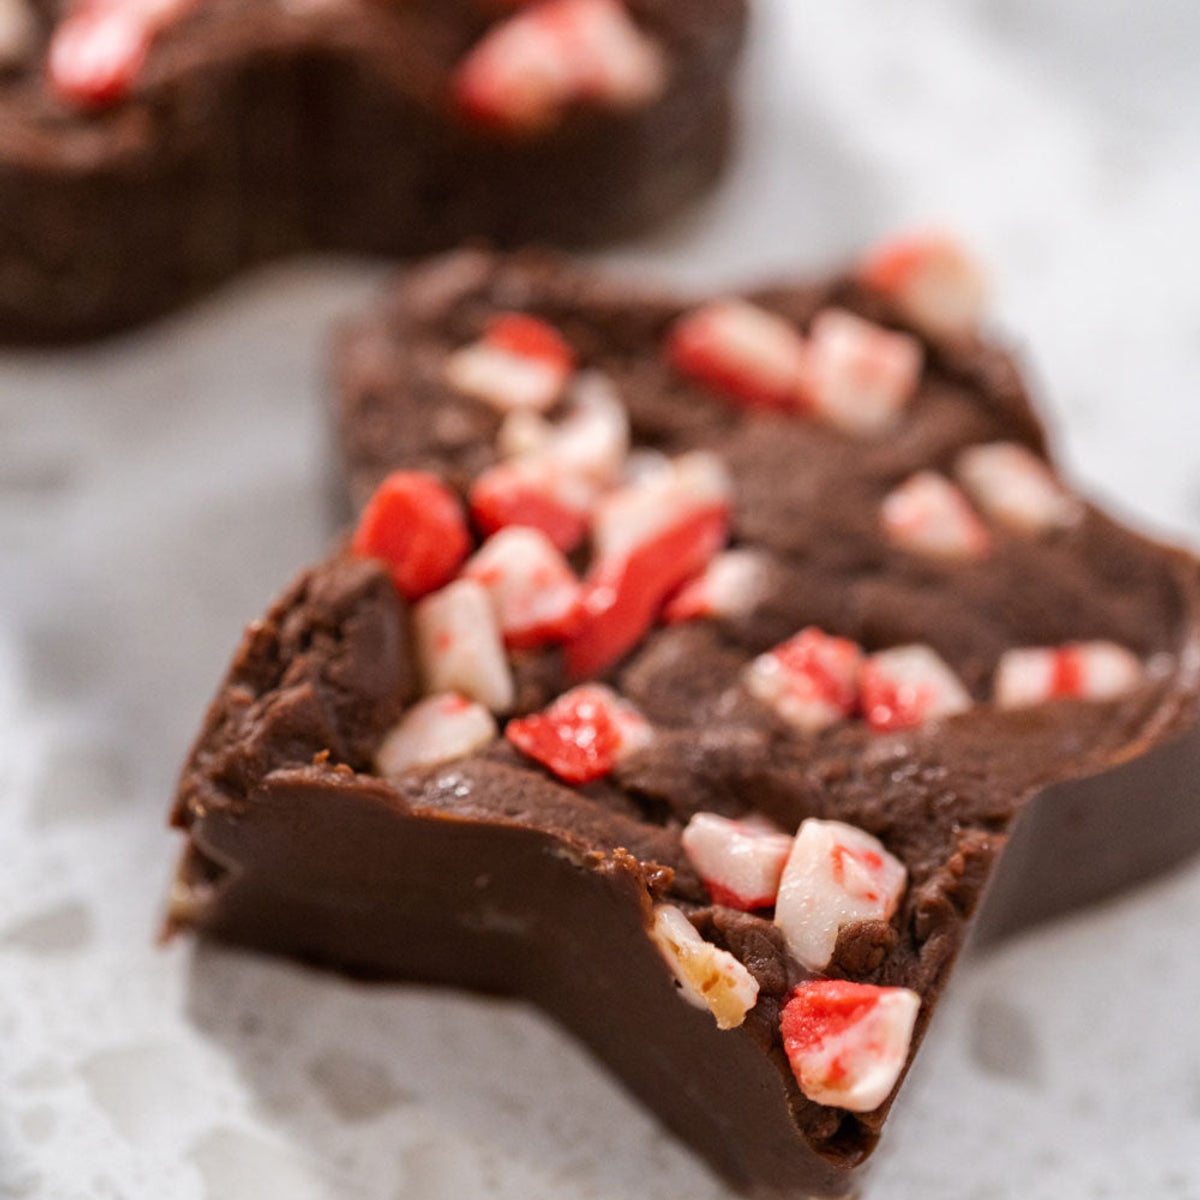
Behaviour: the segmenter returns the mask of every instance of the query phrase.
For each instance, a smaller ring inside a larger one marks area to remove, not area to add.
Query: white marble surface
[[[72,353],[0,357],[0,1100],[0,1196],[10,1199],[241,1200],[362,1197],[366,1200],[721,1198],[726,1193],[559,1033],[524,1008],[417,988],[366,988],[280,964],[181,943],[161,952],[150,941],[175,844],[161,824],[174,770],[241,626],[323,542],[320,348],[328,319],[369,295],[376,272],[330,264],[272,270],[139,337]],[[747,140],[736,172],[715,200],[668,235],[610,257],[702,282],[829,263],[877,233],[914,220],[945,219],[966,232],[994,264],[1000,317],[1023,341],[1077,477],[1147,525],[1193,541],[1200,532],[1200,316],[1196,219],[1200,206],[1200,8],[1189,0],[765,0],[751,55]],[[1079,1200],[1200,1197],[1199,869],[1193,867],[1132,896],[965,965],[894,1121],[869,1194],[878,1200]]]

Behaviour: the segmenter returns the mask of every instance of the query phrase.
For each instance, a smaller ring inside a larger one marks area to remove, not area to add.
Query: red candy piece
[[[609,689],[601,685],[585,685],[565,693],[543,712],[509,722],[504,734],[520,751],[541,763],[566,782],[579,785],[597,780],[608,774],[622,757],[647,743],[650,736],[650,727],[631,705],[622,701]]]
[[[587,530],[590,498],[585,487],[573,485],[570,479],[559,474],[552,465],[538,459],[506,461],[486,471],[476,479],[470,490],[469,501],[472,517],[482,532],[490,535],[507,526],[522,526],[541,530],[560,551],[568,553],[581,542]]]
[[[679,372],[750,405],[792,408],[801,406],[808,370],[807,350],[801,334],[782,318],[741,300],[715,301],[681,318],[672,329],[667,345],[668,358]]]
[[[380,485],[361,514],[351,545],[352,552],[362,557],[378,558],[386,562],[399,592],[413,600],[444,586],[452,577],[470,550],[470,539],[460,502],[435,476],[423,472],[397,471],[388,476]]]
[[[62,97],[79,106],[98,107],[114,102],[129,92],[143,64],[151,39],[152,27],[140,13],[127,7],[92,5],[67,18],[56,31],[49,47],[47,69],[52,86]]]
[[[509,313],[496,316],[487,325],[483,340],[488,345],[519,357],[539,359],[559,369],[565,374],[574,370],[575,356],[570,346],[551,325],[541,319],[522,313]]]
[[[686,580],[698,572],[724,544],[728,533],[729,512],[726,506],[719,505],[696,511],[634,549],[624,560],[611,567],[602,566],[588,579],[582,604],[583,622],[579,633],[565,645],[568,668],[573,678],[584,678],[602,673],[632,649],[651,627],[665,599]]]

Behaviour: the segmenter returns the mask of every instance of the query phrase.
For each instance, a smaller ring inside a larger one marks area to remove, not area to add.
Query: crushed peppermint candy
[[[609,493],[596,508],[593,527],[594,563],[586,579],[580,630],[566,645],[567,664],[574,679],[601,674],[633,648],[649,630],[667,598],[690,577],[702,571],[727,540],[733,487],[723,463],[710,453],[692,452],[672,461],[670,469]]]
[[[1094,641],[1049,648],[1020,648],[1007,651],[1000,659],[994,682],[994,700],[999,707],[1008,709],[1026,707],[1061,698],[1096,700],[1115,699],[1135,689],[1146,678],[1146,668],[1139,658],[1126,648],[1109,641]]]
[[[514,687],[499,628],[488,592],[476,580],[460,579],[422,600],[414,608],[413,617],[417,654],[426,688],[430,693],[455,692],[475,700],[494,712],[504,712],[511,708],[514,698]]]
[[[703,939],[682,911],[675,906],[664,904],[655,906],[650,934],[672,973],[683,997],[694,1007],[712,1012],[720,1029],[727,1030],[740,1026],[757,1001],[759,986],[754,976],[736,957]]]
[[[633,705],[602,684],[583,684],[564,693],[542,712],[509,721],[504,735],[523,753],[539,762],[564,781],[576,785],[592,782],[609,774],[620,761],[649,744],[653,736],[651,727]]]
[[[510,526],[492,535],[463,568],[461,577],[474,580],[485,588],[493,604],[506,645],[511,649],[527,648],[563,639],[573,631],[577,622],[581,589],[579,581],[561,553],[542,531],[528,527]]]
[[[900,236],[877,246],[861,263],[858,276],[865,285],[888,296],[901,312],[916,325],[933,333],[950,336],[972,333],[981,322],[987,297],[986,281],[978,264],[956,240],[944,234],[931,233]]]
[[[793,838],[769,827],[765,829],[757,823],[728,819],[712,813],[695,813],[682,834],[683,849],[708,890],[714,903],[745,911],[768,907],[774,904],[784,866],[792,849]]]
[[[746,615],[752,611],[764,594],[770,561],[764,553],[750,548],[742,548],[725,551],[715,556],[701,574],[690,580],[672,596],[664,611],[665,620],[672,623],[710,617],[732,618]]]
[[[945,477],[931,470],[922,470],[912,476],[884,498],[881,512],[885,531],[892,542],[908,551],[930,557],[951,560],[970,560],[984,558],[991,550],[991,536],[960,490]]]
[[[503,313],[489,320],[481,339],[452,353],[446,360],[444,371],[447,382],[458,391],[486,402],[504,412],[545,412],[558,401],[575,367],[574,352],[553,327],[541,319],[522,313]]]
[[[489,744],[497,737],[497,724],[488,709],[455,693],[445,693],[428,697],[410,708],[385,737],[375,756],[375,767],[383,776],[395,776],[413,767],[434,765],[467,756]]]
[[[784,1008],[780,1022],[784,1049],[802,1093],[814,1102],[857,1112],[869,1112],[879,1107],[891,1094],[906,1063],[921,1002],[918,994],[905,988],[881,987],[838,980],[820,980],[799,984]]]
[[[53,89],[67,101],[81,107],[101,107],[118,101],[130,92],[141,70],[153,37],[164,27],[192,7],[197,0],[87,0],[69,14],[54,32],[47,55],[47,73]]]
[[[630,444],[629,418],[624,404],[612,379],[599,370],[584,370],[577,375],[570,391],[570,404],[561,421],[551,427],[550,435],[542,451],[562,470],[598,488],[614,487],[620,480],[625,467]]]
[[[486,33],[456,68],[451,87],[458,108],[472,124],[512,134],[534,133],[555,125],[572,104],[587,103],[614,109],[634,108],[655,98],[666,87],[666,59],[661,47],[635,24],[621,0],[544,0],[527,6]]]
[[[842,431],[857,436],[877,435],[891,429],[916,392],[923,364],[923,350],[919,341],[910,335],[887,330],[852,313],[831,307],[816,314],[809,332],[805,392],[809,405],[816,415]]]
[[[831,636],[814,627],[809,627],[767,653],[759,656],[747,667],[744,678],[747,690],[758,699],[769,705],[786,721],[806,733],[816,733],[848,718],[856,709],[863,658],[862,649],[851,640]]]
[[[801,333],[784,318],[738,298],[711,302],[681,317],[672,328],[667,344],[667,358],[680,373],[747,404],[783,408],[797,408],[801,403],[807,379],[808,348]]]
[[[964,712],[973,705],[972,699],[957,675],[930,646],[916,644],[893,648],[870,655],[862,668],[860,703],[865,719],[874,728],[884,732],[912,729],[930,721]]]
[[[775,922],[782,932],[789,952],[810,971],[824,971],[832,959],[841,929],[858,921],[890,920],[902,900],[907,882],[906,868],[874,837],[857,827],[835,821],[808,819],[801,824],[784,867],[776,901]]]
[[[548,455],[537,454],[503,461],[485,471],[474,480],[469,493],[469,504],[474,522],[484,534],[492,534],[508,526],[522,526],[540,529],[562,552],[570,552],[582,541],[586,533],[596,494],[592,485],[572,473],[565,471]]]
[[[453,576],[470,551],[470,537],[462,507],[457,497],[435,476],[422,472],[401,470],[387,476],[373,494],[362,513],[352,539],[351,552],[361,557],[377,558],[385,562],[398,589],[406,597],[414,600],[445,585]]]
[[[983,513],[999,523],[1019,532],[1034,534],[1075,525],[1082,516],[1083,507],[1078,498],[1070,494],[1055,477],[1048,465],[1025,446],[1011,442],[999,442],[968,448],[959,455],[956,465],[956,474],[962,486]]]

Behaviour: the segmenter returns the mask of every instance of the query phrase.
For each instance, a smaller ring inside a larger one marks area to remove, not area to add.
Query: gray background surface
[[[380,275],[370,268],[315,263],[270,270],[139,336],[76,352],[0,356],[0,1197],[168,1200],[362,1197],[366,1200],[714,1198],[726,1193],[563,1036],[525,1008],[419,988],[370,988],[211,948],[150,945],[175,846],[162,822],[177,763],[242,626],[323,543],[322,348],[329,320],[365,301]],[[892,228],[940,219],[963,231],[993,267],[999,323],[1021,346],[1075,478],[1147,527],[1195,542],[1200,531],[1200,301],[1196,224],[1200,208],[1200,5],[1171,0],[764,0],[751,51],[745,141],[736,170],[717,197],[668,234],[607,257],[698,285],[821,268]],[[1102,1197],[1200,1198],[1200,871],[1195,868],[964,966],[894,1120],[869,1193],[875,1200],[1092,1200]]]

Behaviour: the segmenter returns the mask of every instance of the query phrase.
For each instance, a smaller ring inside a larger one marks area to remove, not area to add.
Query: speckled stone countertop
[[[162,823],[177,764],[241,627],[324,542],[321,352],[328,320],[365,300],[379,276],[373,269],[315,263],[267,272],[140,336],[80,351],[0,357],[0,1069],[0,1195],[7,1200],[261,1200],[266,1197],[384,1200],[717,1200],[727,1194],[558,1031],[525,1008],[421,988],[372,988],[209,947],[151,944],[175,846]],[[667,235],[607,257],[697,284],[816,269],[895,226],[938,218],[962,230],[994,266],[1000,323],[1022,342],[1076,478],[1148,527],[1200,542],[1200,317],[1196,217],[1200,209],[1200,7],[1175,0],[846,0],[826,5],[764,0],[751,55],[746,143],[736,171],[717,198]],[[964,965],[890,1129],[868,1200],[1200,1199],[1199,866],[1137,893]]]

